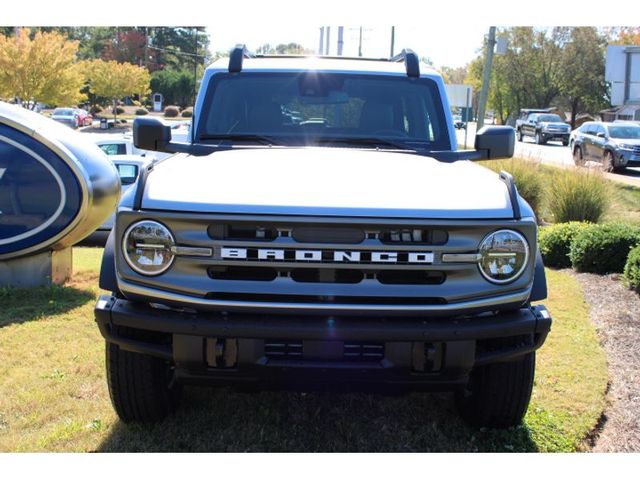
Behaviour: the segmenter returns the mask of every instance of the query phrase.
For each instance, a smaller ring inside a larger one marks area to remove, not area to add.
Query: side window
[[[126,145],[123,143],[112,143],[110,144],[103,144],[99,146],[106,155],[126,155]]]
[[[597,125],[593,124],[590,124],[586,127],[586,131],[584,133],[588,135],[596,135]]]
[[[117,167],[121,182],[122,185],[130,185],[136,182],[137,177],[138,173],[138,166],[131,164],[117,164],[116,167]]]

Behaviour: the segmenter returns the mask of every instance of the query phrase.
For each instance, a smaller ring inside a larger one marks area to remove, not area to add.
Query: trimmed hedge
[[[632,289],[640,293],[640,246],[636,246],[630,251],[625,265],[624,272],[624,276]]]
[[[540,228],[538,238],[540,251],[544,261],[545,266],[556,268],[571,268],[571,262],[569,255],[571,244],[577,234],[583,229],[589,225],[588,223],[578,222],[568,222]]]
[[[193,117],[193,109],[192,107],[188,107],[181,112],[181,117],[185,118],[189,118]]]
[[[146,115],[149,113],[147,109],[142,107],[135,109],[135,115],[141,116]]]
[[[125,113],[125,109],[123,107],[117,106],[116,106],[114,110],[113,107],[111,111],[113,114],[120,115],[121,115]]]
[[[179,107],[175,106],[166,106],[164,110],[164,116],[168,118],[173,118],[178,117],[178,116],[180,112]]]
[[[623,223],[612,223],[600,225],[590,225],[582,229],[575,237],[571,245],[569,255],[573,268],[579,272],[584,272],[602,274],[623,273],[630,249],[640,244],[640,227]]]

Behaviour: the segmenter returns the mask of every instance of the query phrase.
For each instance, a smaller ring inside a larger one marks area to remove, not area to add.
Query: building
[[[640,121],[640,45],[611,45],[607,47],[606,57],[605,80],[611,84],[611,103],[613,108],[601,112],[604,121],[627,120]]]

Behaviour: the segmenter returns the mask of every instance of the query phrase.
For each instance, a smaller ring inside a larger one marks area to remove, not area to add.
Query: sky
[[[421,57],[428,57],[436,67],[448,66],[453,67],[463,66],[475,58],[485,36],[488,32],[489,26],[484,24],[466,25],[455,29],[455,41],[445,41],[451,38],[452,27],[449,22],[424,26],[399,25],[395,27],[394,53],[398,53],[403,48],[411,48]],[[274,29],[271,23],[247,25],[218,24],[207,27],[211,43],[210,48],[211,52],[228,50],[238,43],[244,43],[252,52],[265,43],[275,46],[280,43],[298,43],[317,52],[319,46],[320,26],[308,25],[286,24]],[[363,25],[362,55],[370,57],[388,57],[390,53],[391,33],[391,25]],[[358,56],[358,50],[360,25],[344,25],[343,56]],[[330,28],[330,55],[337,55],[338,25],[327,24]]]

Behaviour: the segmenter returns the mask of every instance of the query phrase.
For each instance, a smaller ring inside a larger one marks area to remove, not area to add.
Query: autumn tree
[[[561,99],[571,111],[571,126],[575,127],[576,118],[579,112],[583,111],[596,112],[609,105],[608,90],[604,77],[605,73],[605,52],[607,41],[605,37],[599,34],[596,27],[566,27],[562,44],[563,67],[560,79],[560,87]]]
[[[16,97],[23,101],[30,102],[32,107],[38,102],[55,105],[75,105],[84,98],[80,91],[84,84],[84,77],[76,59],[78,42],[69,40],[59,32],[36,32],[31,40],[28,29],[22,28],[13,36],[0,35],[0,97],[9,98]]]
[[[150,78],[149,72],[145,68],[128,63],[121,63],[114,61],[93,60],[84,62],[84,67],[87,75],[89,91],[99,97],[110,98],[113,104],[114,119],[117,117],[116,108],[117,102],[120,98],[137,94],[141,95],[146,95],[150,92],[149,88]]]

